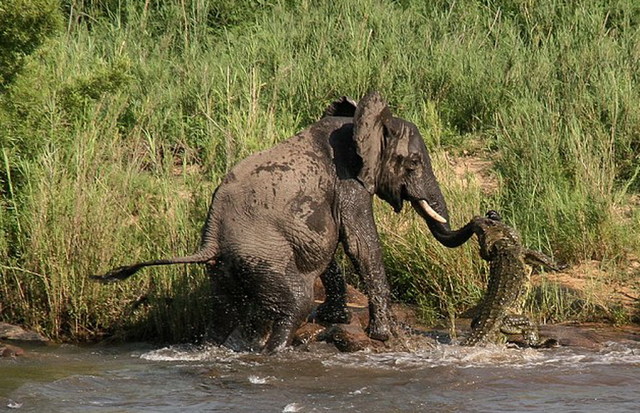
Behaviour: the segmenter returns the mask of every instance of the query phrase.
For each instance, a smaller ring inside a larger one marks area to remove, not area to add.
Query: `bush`
[[[23,64],[25,57],[34,51],[49,37],[59,32],[62,27],[62,14],[59,8],[59,2],[55,0],[11,0],[0,3],[0,91],[5,88],[13,79]]]

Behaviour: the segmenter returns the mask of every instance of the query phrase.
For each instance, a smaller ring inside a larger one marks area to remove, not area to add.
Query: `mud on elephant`
[[[267,150],[253,155],[238,163],[215,190],[203,229],[200,249],[191,256],[148,261],[116,268],[104,275],[92,277],[104,281],[126,279],[145,266],[191,263],[206,264],[214,286],[213,304],[216,312],[212,334],[215,341],[236,349],[275,351],[289,344],[294,331],[308,315],[312,307],[314,278],[320,276],[328,296],[318,310],[319,318],[328,322],[346,322],[349,317],[346,307],[345,281],[333,257],[340,242],[361,279],[369,299],[370,315],[368,333],[373,339],[386,340],[391,335],[390,293],[383,265],[379,238],[374,220],[372,202],[376,194],[399,212],[407,200],[425,220],[434,236],[445,246],[455,247],[465,242],[473,233],[468,227],[455,232],[449,228],[447,206],[433,172],[429,155],[422,137],[414,124],[393,115],[379,93],[371,92],[357,104],[344,97],[328,107],[323,118],[298,134]]]

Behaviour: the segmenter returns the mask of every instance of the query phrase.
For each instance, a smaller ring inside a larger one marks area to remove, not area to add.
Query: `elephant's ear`
[[[381,166],[381,160],[383,148],[385,144],[385,136],[384,138],[385,125],[391,117],[391,113],[387,105],[378,92],[372,92],[367,95],[359,102],[354,115],[354,139],[357,149],[357,153],[361,157],[363,164],[358,176],[359,180],[371,194],[375,193],[379,174]]]
[[[341,98],[331,103],[325,110],[322,117],[336,116],[341,117],[353,117],[356,111],[357,103],[352,99],[346,96],[342,96]]]

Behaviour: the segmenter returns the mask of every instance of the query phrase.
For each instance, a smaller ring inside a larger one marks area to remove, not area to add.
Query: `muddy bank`
[[[438,344],[456,344],[470,332],[470,318],[457,318],[454,332],[449,328],[436,328],[422,324],[413,306],[395,303],[392,308],[397,324],[394,338],[385,342],[370,339],[365,332],[369,317],[367,297],[355,288],[348,286],[348,309],[352,316],[349,324],[323,324],[317,320],[313,312],[308,320],[297,330],[292,345],[302,351],[334,351],[347,352],[368,351],[372,352],[409,351],[423,350],[433,348]],[[603,323],[572,323],[540,325],[540,335],[542,339],[552,338],[557,341],[558,346],[598,350],[610,342],[640,342],[640,325],[615,326]],[[23,356],[25,352],[23,347],[48,344],[49,340],[40,334],[15,325],[0,322],[0,357],[10,357]],[[316,305],[324,301],[324,292],[319,285],[315,298]],[[513,340],[517,344],[517,336]]]
[[[324,342],[334,345],[338,351],[349,352],[365,350],[374,352],[405,351],[425,350],[438,344],[456,344],[471,331],[470,325],[471,319],[457,319],[454,337],[449,329],[441,328],[432,328],[416,324],[410,324],[400,323],[397,336],[387,342],[382,342],[370,339],[365,333],[367,314],[366,310],[360,309],[350,309],[355,313],[350,324],[342,325],[323,325],[312,320],[304,324],[297,332],[294,347],[306,346],[312,348],[311,344],[315,342]],[[605,347],[608,343],[615,342],[619,343],[640,342],[640,326],[635,325],[615,326],[603,323],[564,323],[556,324],[539,325],[541,340],[554,339],[558,347],[570,347],[597,350]],[[394,308],[399,319],[413,312],[409,307],[399,305]],[[518,337],[514,337],[509,343],[516,346],[521,343]]]
[[[297,331],[293,345],[299,348],[313,350],[315,344],[321,342],[334,346],[338,351],[351,352],[365,350],[375,352],[424,350],[437,344],[454,344],[459,342],[460,338],[467,336],[471,330],[471,319],[465,318],[457,319],[454,331],[449,328],[434,328],[421,324],[414,308],[408,305],[394,304],[392,308],[397,324],[395,337],[387,342],[383,342],[370,339],[365,332],[369,317],[366,296],[355,288],[348,286],[348,308],[352,316],[349,324],[325,324],[318,322],[314,314]],[[610,342],[640,342],[640,326],[636,325],[615,326],[603,323],[562,323],[539,326],[541,340],[553,339],[557,346],[582,348],[598,350]],[[324,294],[321,285],[317,285],[315,300],[317,304],[323,302]],[[519,337],[515,336],[509,341],[516,346],[520,343]]]
[[[542,336],[557,338],[560,346],[579,347],[593,349],[601,349],[606,343],[613,342],[640,342],[640,326],[636,325],[614,326],[601,323],[563,323],[565,324],[547,325],[540,326],[540,332]]]

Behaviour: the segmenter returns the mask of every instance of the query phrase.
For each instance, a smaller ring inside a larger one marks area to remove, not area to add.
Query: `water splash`
[[[606,343],[599,351],[566,347],[547,349],[521,349],[495,345],[484,347],[466,347],[454,345],[440,344],[424,350],[377,353],[370,352],[319,354],[292,350],[269,356],[260,354],[235,352],[216,346],[175,345],[143,353],[139,357],[148,361],[198,363],[231,364],[258,367],[271,364],[275,361],[286,363],[318,363],[326,367],[348,366],[356,368],[369,368],[393,370],[408,370],[448,366],[460,368],[507,367],[524,369],[545,366],[583,367],[587,365],[612,364],[640,364],[640,343],[612,343]],[[264,384],[274,377],[250,375],[248,380],[253,384]]]
[[[283,413],[298,412],[302,411],[303,407],[303,406],[297,403],[291,403],[287,405],[286,405],[283,410]]]
[[[262,385],[267,384],[276,380],[276,378],[272,376],[260,377],[262,376],[253,375],[249,375],[248,379],[251,384]]]
[[[592,411],[638,411],[637,383],[640,378],[640,342],[632,341],[604,343],[599,349],[587,349],[569,346],[549,349],[511,349],[499,346],[480,348],[441,344],[434,347],[384,353],[364,352],[349,354],[311,351],[289,350],[273,355],[234,352],[214,346],[177,345],[151,350],[147,347],[74,349],[57,348],[41,350],[37,359],[23,359],[17,369],[0,373],[0,386],[9,389],[0,401],[4,409],[13,399],[20,402],[20,411],[122,411],[178,411],[186,406],[195,411],[225,411],[254,412],[257,406],[266,411],[361,411],[376,412],[399,411],[529,411],[536,409],[564,411],[588,404]],[[26,371],[33,379],[21,381],[9,379]],[[43,376],[43,363],[49,363],[48,372]]]
[[[176,361],[193,362],[201,362],[217,360],[235,360],[243,353],[237,353],[219,346],[176,345],[172,345],[164,348],[149,351],[140,355],[140,358],[151,361],[165,361],[172,362]]]
[[[628,343],[605,343],[604,347],[598,351],[571,348],[537,349],[529,349],[509,348],[504,346],[492,345],[485,347],[467,347],[452,345],[437,345],[434,349],[412,352],[369,353],[339,354],[332,358],[323,361],[324,365],[333,367],[346,364],[368,368],[377,368],[397,370],[406,370],[448,366],[460,368],[506,367],[515,368],[534,368],[543,365],[552,365],[568,367],[582,367],[586,365],[613,364],[640,364],[640,344]]]

